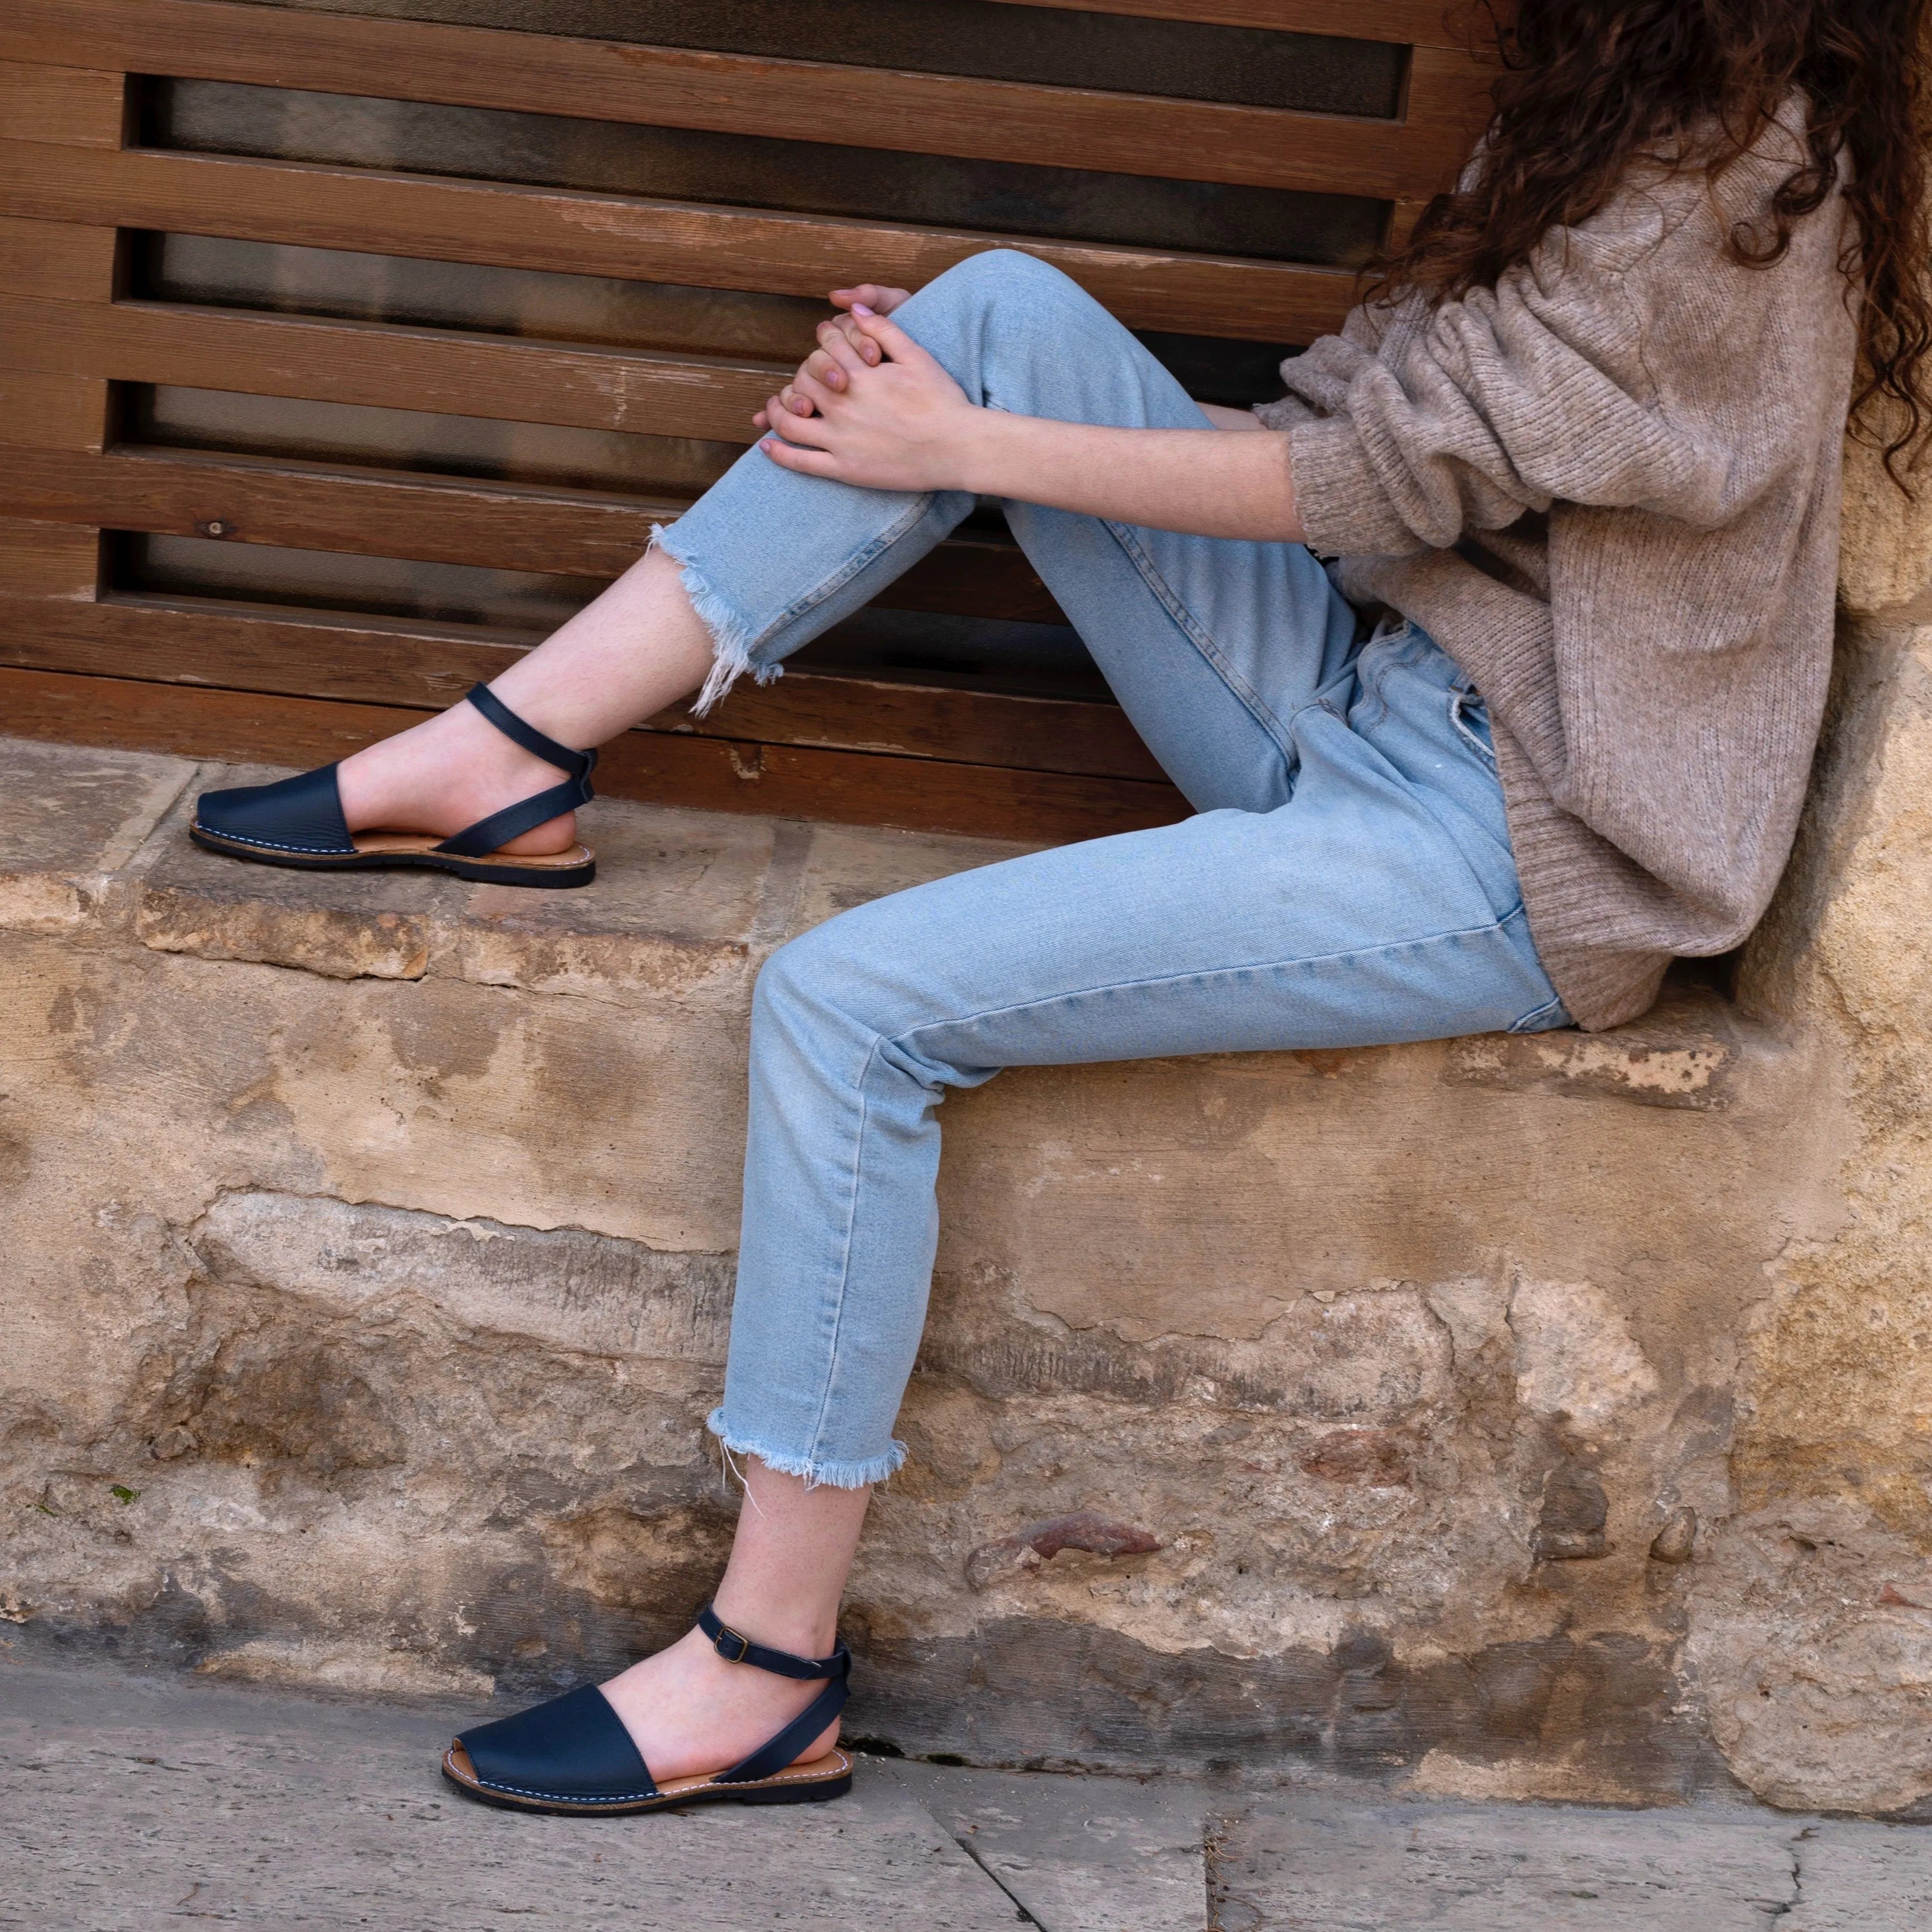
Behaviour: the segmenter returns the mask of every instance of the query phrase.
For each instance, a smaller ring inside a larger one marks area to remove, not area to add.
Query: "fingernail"
[[[851,312],[858,316],[869,317],[874,316],[874,311],[866,304],[856,302],[853,304]]]

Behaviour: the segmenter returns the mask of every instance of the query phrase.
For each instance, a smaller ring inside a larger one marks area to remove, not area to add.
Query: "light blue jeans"
[[[979,1085],[1005,1067],[1227,1052],[1356,1046],[1568,1024],[1528,933],[1482,703],[1455,663],[1412,626],[1358,644],[1358,617],[1304,547],[1184,536],[1012,502],[1010,524],[1148,744],[1199,814],[1171,826],[1058,848],[938,880],[842,914],[779,950],[760,973],[753,1010],[749,1129],[740,1256],[724,1399],[710,1424],[729,1448],[814,1482],[851,1487],[884,1479],[904,1457],[891,1432],[922,1328],[937,1236],[938,1108],[948,1088]],[[970,497],[874,492],[786,472],[753,449],[662,538],[718,644],[718,687],[742,670],[769,676],[786,654],[870,599],[968,513]],[[992,250],[957,266],[915,296],[895,317],[985,406],[1095,424],[1210,430],[1199,409],[1129,332],[1058,272],[1018,254]]]

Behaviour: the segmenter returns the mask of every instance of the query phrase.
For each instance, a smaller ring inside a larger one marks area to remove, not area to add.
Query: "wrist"
[[[1015,434],[1027,421],[988,406],[972,407],[956,450],[958,480],[950,487],[961,491],[980,496],[1004,496],[1013,494],[1010,482]]]

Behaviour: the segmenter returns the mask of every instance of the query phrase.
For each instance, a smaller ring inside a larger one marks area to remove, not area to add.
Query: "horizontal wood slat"
[[[1460,163],[1465,148],[1445,133],[1442,115],[1467,112],[1467,78],[1454,82],[1459,100],[1448,108],[1432,98],[1444,70],[1417,61],[1408,123],[476,28],[316,14],[214,0],[13,0],[0,26],[0,58],[58,58],[77,45],[130,70],[813,140],[835,130],[841,143],[894,150],[1380,197],[1431,192]]]
[[[105,302],[113,293],[118,235],[113,226],[77,226],[63,220],[21,219],[0,213],[0,293],[24,295],[54,300]],[[58,154],[71,151],[37,148],[32,152]]]
[[[0,360],[0,445],[99,453],[105,443],[110,398],[108,385],[102,380],[8,367]]]
[[[1300,343],[1336,328],[1352,303],[1355,278],[1343,272],[1217,256],[1043,242],[985,234],[324,166],[139,149],[104,154],[0,140],[0,208],[50,223],[94,223],[635,280],[815,296],[860,279],[916,288],[964,258],[1000,245],[1016,247],[1060,268],[1131,327]]]
[[[67,524],[34,521],[0,514],[0,586],[26,597],[91,602],[98,594],[100,574],[99,531]]]
[[[114,149],[122,144],[126,125],[127,77],[124,74],[63,65],[0,61],[0,129],[16,140]],[[74,38],[68,54],[92,50],[83,34]]]
[[[144,532],[545,573],[614,578],[644,552],[653,523],[674,521],[684,505],[580,491],[339,467],[288,460],[125,447],[106,456],[17,449],[0,468],[0,514]],[[969,536],[946,540],[892,586],[890,608],[1048,623],[1066,620],[1022,552],[1010,544]]]
[[[1008,0],[1009,4],[1050,6],[1060,9],[1154,17],[1400,44],[1462,48],[1468,43],[1474,8],[1453,0]],[[1498,13],[1514,10],[1498,6]]]
[[[34,603],[26,592],[0,641],[0,662],[13,666],[433,710],[452,704],[475,682],[494,679],[528,645],[478,629],[195,598],[124,596],[75,607]],[[743,680],[709,716],[696,719],[682,706],[665,710],[644,728],[679,735],[835,748],[1166,784],[1161,771],[1118,706],[1106,703],[1013,696],[793,670],[768,686]]]
[[[370,323],[279,316],[196,306],[132,302],[94,307],[0,296],[0,338],[16,366],[56,373],[580,427],[749,442],[757,436],[751,417],[791,372],[789,368],[698,358],[682,358]]]
[[[640,730],[625,734],[603,750],[597,778],[602,794],[654,803],[1044,842],[1060,842],[1170,824],[1189,814],[1180,795],[1168,785],[811,748],[769,746]],[[10,734],[217,759],[298,766],[331,761],[420,721],[422,710],[0,667],[0,716]],[[0,597],[0,625],[13,630],[32,616],[32,602]]]

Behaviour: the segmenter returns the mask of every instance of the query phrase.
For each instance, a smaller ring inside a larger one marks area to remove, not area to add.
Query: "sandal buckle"
[[[753,1646],[750,1640],[728,1626],[721,1626],[718,1633],[712,1640],[715,1652],[726,1660],[737,1663],[744,1662]],[[736,1646],[736,1649],[727,1646]]]

